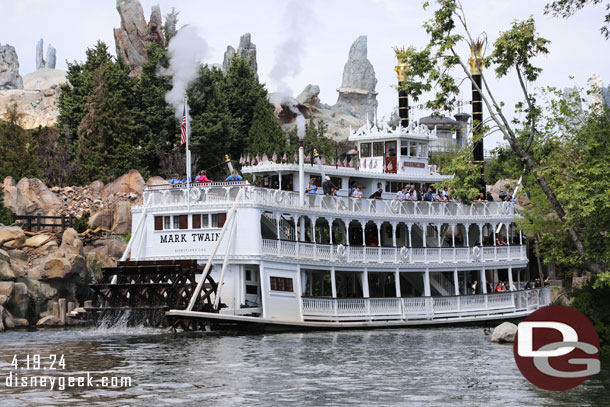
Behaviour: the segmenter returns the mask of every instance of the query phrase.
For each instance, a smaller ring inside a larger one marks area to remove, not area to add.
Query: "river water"
[[[522,377],[513,359],[511,346],[489,343],[481,328],[406,329],[386,330],[239,335],[220,333],[176,333],[146,328],[126,328],[24,332],[8,332],[0,335],[0,406],[78,406],[85,405],[130,406],[198,405],[219,406],[247,405],[251,406],[402,405],[440,406],[537,405],[610,405],[610,359],[602,360],[602,372],[575,389],[558,393],[537,389]],[[30,376],[49,375],[56,378],[55,388],[8,387],[5,379],[12,375],[31,380]],[[84,376],[89,372],[95,387],[68,388],[68,378]],[[100,383],[103,376],[112,384],[112,378],[131,377],[131,387],[105,388]],[[27,369],[25,358],[40,354],[42,370]],[[52,355],[64,356],[65,370],[55,362],[56,370],[50,370]],[[63,377],[65,389],[58,389],[58,377]],[[10,364],[17,354],[17,369]]]

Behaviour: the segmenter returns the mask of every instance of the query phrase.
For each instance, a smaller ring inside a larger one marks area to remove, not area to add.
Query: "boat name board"
[[[201,242],[216,242],[220,236],[220,232],[189,232],[187,233],[179,233],[163,234],[159,235],[161,244],[170,243],[178,243]]]

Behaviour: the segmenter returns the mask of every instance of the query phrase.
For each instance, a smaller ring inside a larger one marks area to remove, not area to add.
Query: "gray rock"
[[[23,80],[19,73],[19,66],[18,57],[15,48],[8,44],[4,46],[0,45],[0,90],[23,89]]]
[[[252,70],[256,73],[258,78],[257,70],[256,45],[251,42],[251,33],[244,33],[240,38],[240,42],[238,47],[236,51],[231,45],[227,46],[227,50],[225,51],[222,68],[222,69],[225,74],[228,70],[235,55],[245,59],[249,59]]]
[[[1,317],[4,323],[5,329],[11,329],[15,328],[16,324],[13,317],[9,311],[8,311],[5,307],[1,313]]]
[[[163,46],[165,43],[162,26],[162,17],[159,5],[153,5],[152,8],[150,17],[148,25],[148,40],[155,42]]]
[[[310,84],[308,84],[301,93],[297,96],[296,100],[297,100],[299,104],[308,104],[313,106],[317,106],[320,102],[319,96],[320,90],[319,86]]]
[[[14,317],[19,318],[27,318],[30,305],[30,296],[26,284],[18,282],[14,284],[13,292],[11,297],[8,303],[8,309]]]
[[[48,316],[41,318],[36,324],[36,326],[43,326],[41,327],[50,326],[62,326],[61,320],[57,317],[53,315],[48,315]]]
[[[364,120],[367,117],[372,120],[376,113],[378,103],[376,99],[377,92],[375,90],[377,82],[374,69],[371,63],[367,58],[367,36],[360,36],[352,45],[349,52],[348,59],[344,67],[342,82],[341,86],[338,90],[339,96],[335,107],[342,108],[357,117]]]
[[[502,343],[513,343],[515,336],[517,332],[517,325],[509,322],[504,322],[494,329],[491,338],[491,342]]]
[[[50,43],[47,48],[46,60],[45,65],[44,67],[50,69],[55,69],[56,63],[56,50]]]
[[[44,42],[42,38],[37,42],[36,49],[36,69],[40,69],[45,67],[44,54],[43,56],[44,50]]]
[[[0,261],[0,281],[10,281],[15,279],[15,274],[11,268],[9,263],[5,261],[1,260]]]
[[[121,27],[114,29],[114,34],[117,56],[122,56],[127,63],[131,66],[132,70],[136,75],[140,75],[142,66],[147,60],[146,48],[148,44],[148,26],[145,20],[144,13],[141,5],[138,0],[116,0],[116,7],[121,19]]]

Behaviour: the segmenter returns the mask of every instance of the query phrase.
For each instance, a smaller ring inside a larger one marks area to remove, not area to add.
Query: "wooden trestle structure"
[[[154,261],[119,261],[116,267],[106,267],[102,268],[103,278],[97,283],[89,284],[89,298],[92,302],[91,306],[86,308],[89,319],[97,323],[108,317],[118,319],[130,311],[127,323],[142,324],[150,326],[162,326],[169,323],[176,328],[180,327],[186,330],[200,329],[204,327],[193,327],[191,320],[179,320],[167,321],[164,313],[170,309],[186,309],[197,286],[196,275],[203,273],[196,260],[156,260]],[[208,272],[204,277],[205,281],[193,308],[194,310],[212,312],[217,285]]]

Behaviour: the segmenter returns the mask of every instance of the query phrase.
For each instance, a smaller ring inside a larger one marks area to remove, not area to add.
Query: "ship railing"
[[[506,246],[484,247],[482,253],[478,255],[470,248],[407,248],[406,252],[402,248],[390,247],[377,247],[352,245],[348,246],[322,243],[299,242],[293,240],[263,239],[262,251],[264,255],[300,259],[353,263],[385,263],[408,264],[451,263],[479,263],[503,261],[526,261],[524,246]]]
[[[469,216],[479,217],[494,216],[514,216],[514,207],[512,202],[475,202],[469,205],[453,202],[403,201],[385,199],[381,200],[336,196],[325,196],[321,194],[306,194],[303,209],[311,209],[327,212],[342,212],[358,214],[370,214],[394,216],[464,217]],[[241,200],[245,203],[252,203],[275,207],[292,209],[299,208],[299,193],[252,186],[245,181],[231,182],[195,183],[188,188],[184,185],[159,185],[147,187],[144,192],[145,201],[149,193],[153,195],[151,206],[161,206],[185,204],[220,203],[232,203],[240,188],[245,190]]]
[[[460,318],[474,316],[515,313],[534,310],[550,304],[550,286],[526,290],[500,293],[435,297],[375,298],[349,298],[301,297],[304,320],[324,320],[340,322],[359,320],[363,321],[382,320],[426,320]]]

